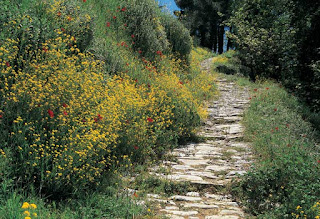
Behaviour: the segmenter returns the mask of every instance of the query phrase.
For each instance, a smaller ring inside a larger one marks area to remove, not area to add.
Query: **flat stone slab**
[[[245,171],[231,171],[225,176],[232,176],[243,175],[247,172]]]
[[[168,215],[164,215],[167,217],[171,219],[185,219],[185,218],[181,216],[166,214]]]
[[[221,215],[233,215],[244,216],[243,212],[239,209],[240,210],[231,210],[226,209],[222,210],[218,213]]]
[[[205,204],[193,203],[188,203],[184,204],[184,207],[187,208],[193,208],[208,209],[219,209],[219,206],[217,205],[209,205]]]
[[[183,159],[179,158],[178,160],[184,164],[186,165],[193,166],[204,165],[209,164],[207,163],[211,160],[207,159]]]
[[[239,219],[239,217],[237,216],[233,216],[227,215],[229,216],[221,215],[214,215],[210,216],[206,216],[205,219]]]
[[[168,179],[170,180],[183,181],[204,181],[201,177],[197,176],[177,174],[178,175],[167,175],[162,177]]]
[[[206,167],[205,170],[208,171],[208,170],[211,171],[219,172],[220,171],[227,171],[232,169],[232,167],[228,166],[212,165],[210,165]]]
[[[182,211],[170,210],[162,209],[164,210],[160,210],[169,214],[181,216],[188,216],[197,215],[198,213],[198,211]]]
[[[195,169],[188,165],[174,165],[173,164],[172,169],[179,170],[193,170]]]
[[[200,197],[200,193],[196,192],[189,192],[185,194],[187,195],[185,196],[199,197]]]
[[[175,195],[170,197],[171,200],[182,201],[188,201],[195,202],[200,201],[203,199],[200,197],[184,196],[179,195]]]

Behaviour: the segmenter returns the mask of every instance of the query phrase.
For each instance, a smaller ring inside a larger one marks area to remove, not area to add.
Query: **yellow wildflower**
[[[29,208],[29,206],[30,206],[28,202],[24,202],[21,208],[24,209]]]
[[[24,211],[23,215],[28,216],[30,216],[30,212],[28,211]]]
[[[30,204],[30,208],[36,209],[37,208],[36,204]]]

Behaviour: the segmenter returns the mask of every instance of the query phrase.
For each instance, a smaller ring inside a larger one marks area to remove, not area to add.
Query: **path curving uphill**
[[[169,170],[165,173],[158,173],[154,167],[152,174],[171,181],[183,181],[188,182],[198,189],[196,192],[189,192],[185,194],[174,195],[168,198],[162,198],[157,194],[148,194],[149,200],[159,202],[159,215],[165,215],[169,218],[176,219],[184,218],[195,219],[237,219],[245,217],[245,213],[233,199],[230,194],[225,194],[225,187],[230,183],[232,179],[244,174],[249,167],[251,155],[249,143],[243,141],[243,127],[240,123],[245,109],[249,101],[249,93],[247,88],[240,88],[233,83],[218,77],[217,82],[220,94],[218,99],[209,103],[208,110],[208,117],[198,133],[205,140],[201,143],[190,143],[183,147],[173,150],[170,155],[174,157],[175,162],[169,161],[164,161],[163,164]],[[203,70],[209,73],[212,59],[206,59],[201,65]]]

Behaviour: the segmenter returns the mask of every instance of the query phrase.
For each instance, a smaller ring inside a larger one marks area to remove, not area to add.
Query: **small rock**
[[[181,216],[190,216],[198,214],[198,211],[182,211],[170,210],[162,209],[161,211],[165,212],[169,214]]]
[[[200,201],[203,199],[200,197],[194,197],[186,196],[177,195],[170,197],[171,200],[182,201]]]
[[[200,194],[197,192],[189,192],[185,195],[187,196],[198,197],[200,197]]]

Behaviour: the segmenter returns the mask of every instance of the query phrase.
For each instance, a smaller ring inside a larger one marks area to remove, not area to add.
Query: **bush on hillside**
[[[192,37],[191,39],[190,33],[188,29],[184,27],[184,25],[171,15],[167,14],[162,14],[161,19],[161,21],[165,28],[167,38],[170,44],[171,49],[173,53],[177,54],[182,60],[187,60],[187,57],[190,53],[192,49]]]

